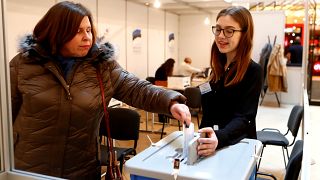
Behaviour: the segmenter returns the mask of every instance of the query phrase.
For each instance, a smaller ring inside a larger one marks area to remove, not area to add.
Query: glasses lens
[[[221,32],[221,29],[219,28],[213,27],[212,30],[214,35],[218,36]]]
[[[234,32],[233,29],[225,29],[224,32],[225,36],[228,37],[232,37]]]

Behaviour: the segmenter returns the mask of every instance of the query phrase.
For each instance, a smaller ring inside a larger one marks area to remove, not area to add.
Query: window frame
[[[8,53],[6,45],[7,40],[6,25],[6,7],[6,0],[0,0],[0,180],[8,180],[6,179],[15,180],[25,180],[54,179],[61,180],[61,178],[53,177],[14,169],[14,160],[13,147],[12,143],[13,141],[12,132],[13,132],[11,120],[11,103],[9,71],[9,66],[7,58]]]

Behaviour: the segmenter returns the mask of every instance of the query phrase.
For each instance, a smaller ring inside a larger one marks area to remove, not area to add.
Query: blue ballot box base
[[[131,174],[130,176],[130,180],[157,180],[159,179],[147,177],[136,175]],[[256,178],[256,169],[255,167],[249,179],[250,180],[255,180]]]
[[[141,176],[135,175],[130,175],[130,180],[158,180],[158,179]]]

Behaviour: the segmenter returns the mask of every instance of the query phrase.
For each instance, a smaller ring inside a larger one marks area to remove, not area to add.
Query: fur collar
[[[30,34],[29,34],[22,37],[18,45],[18,52],[22,53],[28,56],[32,55],[36,56],[47,57],[51,57],[52,55],[43,47],[39,44],[37,42],[35,38]],[[94,44],[85,59],[93,59],[100,55],[105,59],[115,59],[116,57],[115,49],[113,45],[109,42],[105,42],[101,44]]]

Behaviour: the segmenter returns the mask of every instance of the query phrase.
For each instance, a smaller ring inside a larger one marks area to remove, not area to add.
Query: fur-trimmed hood
[[[18,52],[22,53],[27,56],[47,57],[48,58],[53,57],[53,55],[44,47],[37,43],[36,39],[30,34],[23,36],[20,40],[18,46]],[[115,59],[116,55],[114,46],[110,43],[106,42],[102,44],[98,44],[96,43],[94,44],[85,58],[87,60],[93,60],[97,58],[99,56],[103,57],[103,59]]]

